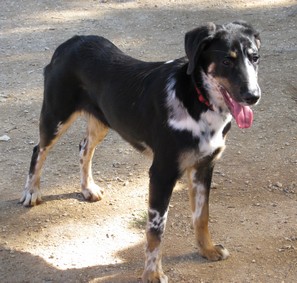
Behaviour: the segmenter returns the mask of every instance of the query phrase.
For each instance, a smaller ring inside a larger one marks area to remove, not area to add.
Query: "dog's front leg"
[[[143,282],[148,283],[167,283],[168,279],[162,270],[161,255],[161,243],[165,228],[167,219],[168,207],[173,188],[177,178],[174,176],[173,178],[169,178],[162,173],[158,172],[152,167],[150,171],[150,181],[149,202],[148,217],[146,233],[147,238],[146,255],[145,268],[142,277]]]
[[[145,269],[142,278],[143,282],[148,283],[167,283],[168,281],[167,277],[164,273],[162,269],[161,256],[161,243],[162,237],[164,233],[165,225],[167,218],[167,211],[162,215],[158,210],[150,208],[148,212],[148,221],[146,233],[147,240],[146,253]]]
[[[211,181],[213,169],[213,165],[209,164],[204,164],[194,169],[188,170],[189,179],[190,183],[190,199],[193,217],[193,224],[195,232],[196,239],[200,250],[201,255],[209,260],[215,261],[225,259],[229,256],[229,252],[221,245],[214,245],[211,238],[208,228],[209,212],[209,197]]]

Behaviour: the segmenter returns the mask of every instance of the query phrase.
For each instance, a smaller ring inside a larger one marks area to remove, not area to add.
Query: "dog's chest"
[[[211,156],[216,159],[220,158],[221,155],[225,147],[225,139],[223,133],[223,131],[226,126],[231,120],[231,114],[226,117],[222,117],[219,113],[209,110],[208,112],[202,113],[200,119],[197,121],[192,118],[188,113],[181,118],[180,116],[176,117],[173,115],[169,121],[169,124],[173,129],[181,131],[186,131],[192,134],[194,140],[199,141],[196,143],[194,143],[186,150],[180,154],[180,167],[181,171],[194,166],[201,160],[206,157]]]
[[[215,151],[221,148],[222,150],[225,146],[225,139],[223,133],[223,131],[227,123],[229,123],[232,117],[228,117],[223,121],[221,116],[211,111],[202,114],[200,121],[197,122],[197,126],[200,130],[199,137],[199,143],[197,149],[201,158],[212,155]]]
[[[202,113],[200,119],[197,121],[190,116],[186,109],[180,107],[180,109],[175,109],[175,112],[172,111],[168,121],[169,126],[174,129],[180,131],[185,131],[190,132],[194,139],[199,140],[198,144],[195,145],[195,150],[203,157],[210,155],[217,149],[225,146],[225,140],[223,134],[223,130],[227,124],[231,121],[231,116],[223,117],[220,114],[210,110],[204,113]]]
[[[232,117],[229,113],[223,113],[216,111],[209,110],[201,114],[198,120],[194,119],[189,113],[183,102],[176,97],[175,82],[174,80],[169,80],[167,87],[167,100],[168,118],[167,122],[169,127],[174,130],[180,132],[186,132],[191,134],[194,140],[199,142],[189,144],[184,147],[188,148],[180,154],[180,164],[182,170],[195,165],[198,162],[205,157],[215,155],[215,158],[219,158],[225,146],[225,141],[223,133],[225,127],[230,122]]]

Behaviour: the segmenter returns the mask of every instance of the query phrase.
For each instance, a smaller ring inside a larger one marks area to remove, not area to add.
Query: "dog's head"
[[[261,94],[257,79],[260,43],[259,33],[248,24],[242,21],[238,21],[222,26],[211,23],[188,32],[185,37],[185,48],[187,56],[189,60],[188,65],[187,74],[192,76],[196,83],[198,77],[202,78],[203,87],[207,90],[209,101],[220,110],[229,110],[235,119],[239,127],[246,128],[251,126],[253,118],[253,113],[249,106],[256,104],[259,101]]]

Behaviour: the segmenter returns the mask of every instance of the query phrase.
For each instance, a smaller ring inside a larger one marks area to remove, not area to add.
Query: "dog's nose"
[[[257,103],[259,101],[260,97],[260,96],[259,92],[245,92],[242,96],[242,98],[244,101],[245,102],[249,105],[253,105]]]
[[[250,88],[245,85],[243,87],[242,85],[240,89],[241,97],[242,101],[249,105],[253,105],[257,103],[259,100],[261,96],[261,91],[259,87],[255,88]]]

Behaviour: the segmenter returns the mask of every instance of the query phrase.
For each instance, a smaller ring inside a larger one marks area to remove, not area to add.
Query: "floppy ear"
[[[254,35],[256,44],[258,49],[260,49],[261,45],[261,41],[260,37],[259,32],[256,32]]]
[[[189,60],[187,72],[188,75],[192,74],[195,68],[197,62],[200,55],[207,43],[211,41],[215,32],[217,28],[217,26],[213,23],[209,23],[208,25],[200,27],[186,33],[185,38],[185,48],[186,54]]]
[[[244,21],[240,20],[236,21],[234,21],[233,24],[241,25],[242,27],[246,28],[246,32],[251,35],[254,36],[256,45],[258,49],[260,49],[261,43],[260,35],[258,31],[253,28],[250,24]]]

